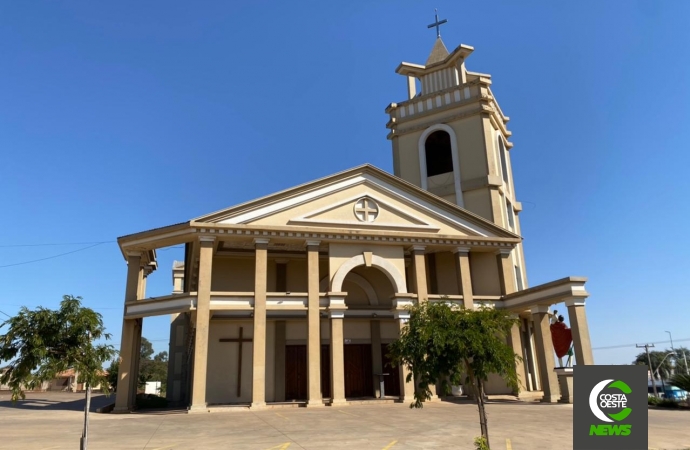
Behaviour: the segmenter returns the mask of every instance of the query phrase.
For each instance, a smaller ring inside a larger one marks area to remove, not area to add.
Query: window
[[[506,210],[507,220],[509,227],[510,230],[513,231],[515,227],[514,214],[513,210],[512,205],[509,200],[508,202],[506,199]]]
[[[287,281],[286,272],[287,264],[283,263],[276,263],[276,292],[287,292]]]
[[[522,274],[520,267],[517,265],[515,265],[515,274],[517,283],[517,287],[518,291],[520,291],[524,289]]]
[[[432,133],[428,136],[425,142],[425,153],[426,159],[427,177],[431,177],[436,175],[453,172],[453,163],[451,141],[450,135],[444,131],[440,130]]]
[[[509,184],[507,160],[506,150],[503,141],[503,140],[500,136],[498,140],[499,144],[499,152],[501,163],[502,175],[505,187],[509,190]]]

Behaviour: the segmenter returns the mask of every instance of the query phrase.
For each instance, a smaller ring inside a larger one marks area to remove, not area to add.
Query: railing
[[[479,85],[470,85],[456,86],[445,90],[413,98],[409,100],[396,104],[396,107],[390,111],[391,118],[402,119],[440,108],[470,99],[479,95]]]

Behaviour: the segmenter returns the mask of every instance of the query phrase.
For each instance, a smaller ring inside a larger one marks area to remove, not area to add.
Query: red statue
[[[562,358],[568,354],[572,343],[572,331],[564,322],[564,318],[561,314],[555,323],[550,324],[551,335],[554,349],[558,358]]]

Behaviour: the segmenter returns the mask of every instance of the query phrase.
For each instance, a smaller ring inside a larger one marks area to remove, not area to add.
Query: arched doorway
[[[344,322],[345,338],[343,355],[344,359],[345,397],[350,399],[378,397],[380,393],[379,386],[379,374],[388,373],[384,378],[384,389],[387,396],[399,395],[398,368],[392,368],[388,359],[388,341],[382,342],[381,330],[382,322],[393,320],[381,317],[392,308],[392,298],[396,292],[394,283],[395,277],[391,277],[381,267],[361,265],[353,268],[344,277],[341,290],[347,294],[345,298],[348,314]]]

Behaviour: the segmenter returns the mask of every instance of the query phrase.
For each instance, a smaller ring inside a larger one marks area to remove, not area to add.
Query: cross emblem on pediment
[[[370,223],[374,221],[378,215],[379,211],[378,205],[372,199],[364,197],[360,199],[355,203],[354,210],[355,215],[358,220],[362,222],[366,222]]]

